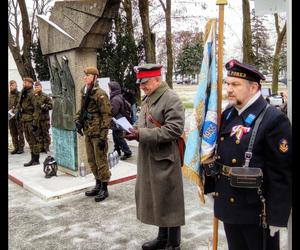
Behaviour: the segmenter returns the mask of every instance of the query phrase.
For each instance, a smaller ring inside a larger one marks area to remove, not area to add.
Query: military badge
[[[287,152],[289,148],[288,147],[288,141],[285,139],[281,139],[279,143],[279,149],[282,153],[286,153]]]
[[[233,136],[235,133],[237,140],[240,140],[243,136],[245,134],[249,132],[250,131],[250,127],[245,127],[241,125],[236,125],[238,126],[235,126],[232,128],[230,136]]]

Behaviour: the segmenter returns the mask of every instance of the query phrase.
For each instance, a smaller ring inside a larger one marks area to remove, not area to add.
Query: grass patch
[[[193,103],[184,103],[183,102],[185,109],[192,109],[193,107]]]

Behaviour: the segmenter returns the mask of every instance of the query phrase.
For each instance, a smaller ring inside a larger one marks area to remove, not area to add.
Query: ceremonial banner
[[[207,22],[205,32],[205,42],[203,54],[203,60],[201,66],[200,76],[196,94],[194,101],[193,113],[190,119],[190,129],[186,143],[186,149],[184,157],[183,174],[197,184],[199,193],[200,200],[205,203],[204,194],[204,170],[201,164],[204,160],[208,159],[213,155],[216,143],[217,135],[217,83],[215,47],[216,19],[212,19]]]

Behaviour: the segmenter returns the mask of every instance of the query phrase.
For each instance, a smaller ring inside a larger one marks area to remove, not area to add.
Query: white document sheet
[[[124,130],[130,133],[129,129],[132,128],[133,128],[131,124],[129,122],[125,117],[122,117],[118,119],[112,118],[114,122],[118,125]]]

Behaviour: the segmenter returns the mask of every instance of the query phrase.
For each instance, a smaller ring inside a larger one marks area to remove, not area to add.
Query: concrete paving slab
[[[35,194],[41,198],[47,200],[61,198],[62,196],[71,195],[83,191],[83,190],[94,186],[95,182],[93,174],[89,174],[84,177],[75,177],[65,173],[58,171],[58,175],[52,177],[48,179],[44,177],[45,175],[42,168],[42,164],[40,165],[32,166],[30,167],[16,168],[9,171],[9,178],[16,183],[22,186],[27,190]],[[130,180],[136,177],[136,165],[131,163],[120,161],[116,167],[112,168],[111,171],[112,175],[109,184],[110,185]]]

